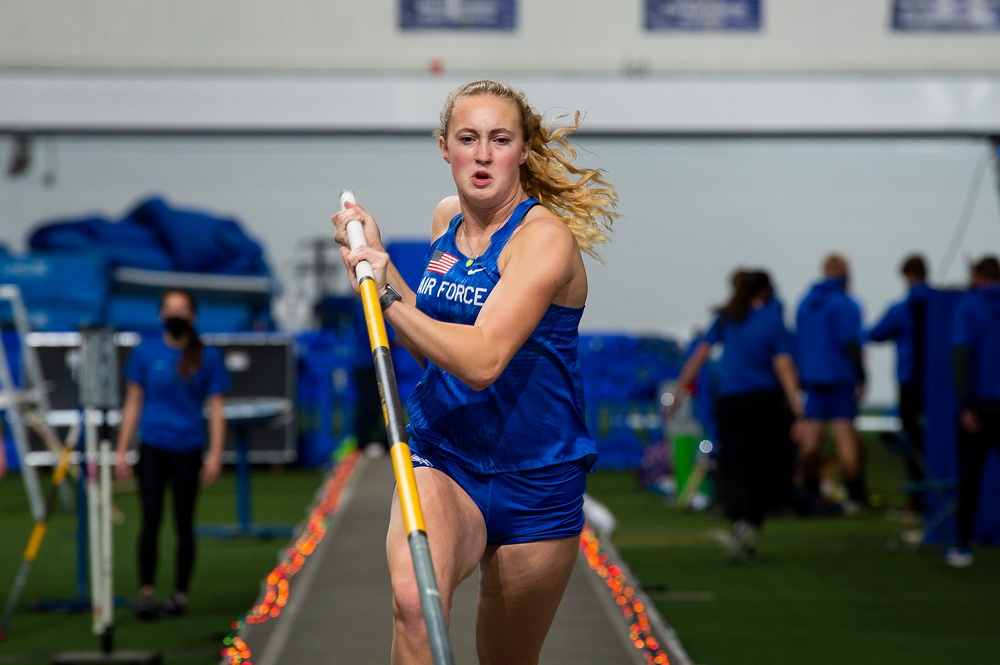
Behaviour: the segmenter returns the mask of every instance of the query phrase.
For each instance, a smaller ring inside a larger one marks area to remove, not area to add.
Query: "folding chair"
[[[923,526],[918,529],[907,529],[889,539],[887,546],[890,550],[904,549],[914,552],[929,541],[957,510],[957,479],[935,477],[929,472],[923,452],[915,447],[905,431],[900,429],[881,431],[881,438],[888,451],[911,458],[920,470],[923,481],[906,481],[901,488],[906,495],[918,492],[924,493],[925,512]]]

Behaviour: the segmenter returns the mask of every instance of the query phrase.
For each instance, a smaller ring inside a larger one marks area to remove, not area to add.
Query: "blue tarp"
[[[106,324],[127,329],[157,324],[158,297],[164,286],[137,291],[136,284],[115,278],[119,269],[142,269],[154,276],[162,275],[165,285],[185,273],[198,275],[200,287],[211,290],[213,283],[202,275],[218,275],[220,279],[254,282],[245,288],[228,286],[221,294],[198,292],[201,330],[236,331],[270,327],[270,291],[260,291],[260,279],[273,285],[262,245],[243,231],[237,220],[200,211],[172,207],[163,198],[151,197],[142,201],[117,222],[96,215],[49,221],[38,225],[28,236],[29,255],[21,257],[0,254],[0,281],[20,285],[33,327],[38,330],[74,330],[81,324]],[[0,309],[0,320],[10,315]]]
[[[236,220],[194,210],[172,208],[163,198],[153,197],[142,202],[118,221],[92,216],[68,220],[56,220],[44,223],[30,234],[28,243],[31,250],[87,250],[103,253],[111,267],[124,266],[149,269],[239,275],[268,275],[269,271],[263,248],[257,241],[247,235]]]
[[[111,266],[124,266],[163,270],[175,270],[175,261],[162,246],[153,230],[137,223],[127,217],[119,223],[98,217],[86,217],[78,220],[53,221],[45,223],[30,234],[27,244],[32,251],[65,250],[94,252],[102,254]]]

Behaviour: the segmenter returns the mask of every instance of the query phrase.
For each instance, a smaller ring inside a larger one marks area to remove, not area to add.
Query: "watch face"
[[[386,286],[386,291],[380,298],[380,306],[383,311],[392,303],[403,298],[389,285]]]

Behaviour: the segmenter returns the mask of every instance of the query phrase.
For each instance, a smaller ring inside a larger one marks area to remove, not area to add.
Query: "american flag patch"
[[[446,274],[451,267],[458,261],[458,257],[452,255],[439,249],[434,251],[428,264],[427,271],[442,274]]]

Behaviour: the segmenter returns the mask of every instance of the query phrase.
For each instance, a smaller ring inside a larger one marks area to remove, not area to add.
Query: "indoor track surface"
[[[240,634],[251,650],[253,665],[372,665],[389,663],[391,634],[391,593],[383,545],[393,487],[392,465],[388,457],[361,460],[346,487],[339,510],[331,519],[326,535],[291,582],[288,602],[279,616],[269,621],[246,627]],[[581,554],[541,655],[542,665],[639,665],[648,661],[629,641],[627,623],[610,592]],[[477,582],[475,574],[458,587],[451,616],[450,639],[455,665],[477,664],[474,635]],[[671,663],[687,660],[680,654],[671,657]]]

